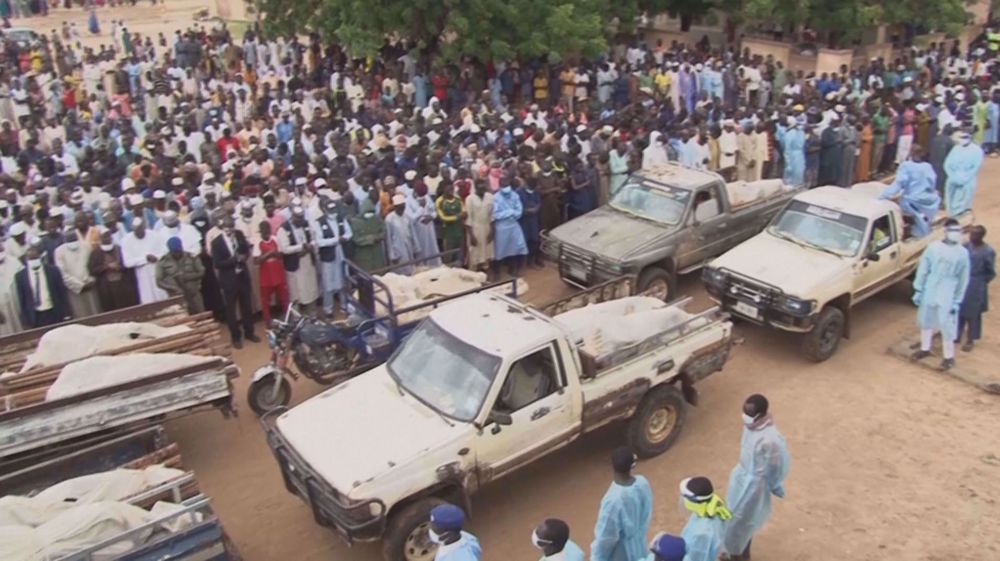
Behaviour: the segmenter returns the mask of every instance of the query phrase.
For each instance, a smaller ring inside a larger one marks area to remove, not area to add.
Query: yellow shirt
[[[655,76],[654,82],[656,87],[659,92],[664,93],[668,93],[672,82],[671,76],[669,73],[661,72]]]
[[[534,96],[536,100],[544,100],[548,98],[548,79],[543,76],[534,78],[533,82],[534,90]]]

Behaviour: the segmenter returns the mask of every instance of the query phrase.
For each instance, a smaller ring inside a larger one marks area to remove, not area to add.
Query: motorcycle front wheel
[[[247,396],[248,405],[255,414],[259,416],[277,407],[283,406],[287,406],[290,401],[291,395],[291,389],[289,381],[282,375],[277,385],[271,377],[268,377],[252,382],[248,389]]]

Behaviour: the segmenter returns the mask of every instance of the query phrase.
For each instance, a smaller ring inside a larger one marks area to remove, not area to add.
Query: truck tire
[[[638,293],[658,298],[666,302],[673,300],[676,292],[676,278],[668,271],[660,267],[652,266],[642,271],[638,279]]]
[[[433,561],[437,550],[437,545],[431,542],[428,535],[431,509],[446,503],[446,501],[433,497],[425,497],[405,507],[390,517],[383,540],[382,549],[384,561]]]
[[[649,458],[661,454],[670,448],[681,432],[685,420],[686,410],[682,394],[672,385],[661,385],[651,390],[643,399],[627,426],[626,437],[628,443],[640,458]]]
[[[821,311],[817,320],[811,331],[805,335],[804,348],[806,356],[815,362],[822,362],[830,358],[836,351],[840,341],[843,337],[845,325],[845,314],[838,308],[829,305]]]
[[[269,377],[253,382],[249,387],[247,393],[247,397],[248,405],[255,414],[259,416],[279,406],[287,406],[290,401],[291,395],[291,389],[289,381],[282,376],[278,388],[274,388],[274,381]]]

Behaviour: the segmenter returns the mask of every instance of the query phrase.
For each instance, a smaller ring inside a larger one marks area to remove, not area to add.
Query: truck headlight
[[[805,316],[811,313],[814,303],[812,300],[803,300],[793,297],[784,296],[779,299],[778,306],[783,310],[793,315],[801,316]]]
[[[704,268],[702,277],[704,282],[709,285],[716,286],[720,286],[724,284],[726,277],[725,273],[718,269],[710,268]]]

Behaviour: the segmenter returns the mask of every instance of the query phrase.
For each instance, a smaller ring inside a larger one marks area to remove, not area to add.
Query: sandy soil
[[[786,499],[776,501],[773,517],[754,542],[754,559],[791,561],[830,560],[994,561],[1000,557],[995,521],[1000,517],[1000,440],[997,436],[1000,412],[998,399],[954,379],[888,356],[887,347],[914,330],[915,311],[909,302],[909,290],[904,283],[885,292],[855,310],[853,336],[833,359],[818,365],[802,358],[796,337],[741,323],[736,332],[746,339],[725,369],[699,385],[701,405],[689,413],[683,434],[668,453],[640,464],[638,470],[650,479],[657,495],[652,530],[680,531],[684,519],[677,507],[676,485],[684,476],[707,475],[723,489],[738,455],[741,401],[750,393],[763,392],[770,398],[777,424],[787,437],[793,458]],[[181,444],[186,465],[193,469],[247,561],[294,560],[376,561],[379,548],[368,544],[349,550],[335,535],[315,525],[307,508],[284,490],[278,471],[253,414],[244,406],[238,419],[226,421],[216,413],[205,413],[169,423],[171,434]],[[609,454],[621,441],[621,427],[610,427],[484,489],[475,499],[471,530],[481,539],[487,558],[531,559],[539,556],[530,543],[531,528],[544,517],[560,516],[570,523],[574,539],[586,549],[591,541],[597,506],[610,479]],[[154,11],[147,7],[115,9],[136,30],[169,32],[188,21],[196,2],[185,0]],[[975,208],[978,222],[1000,233],[1000,159],[986,162]],[[986,317],[986,338],[971,356],[960,352],[959,360],[984,372],[994,372],[1000,357],[1000,315],[995,313]],[[533,301],[544,301],[569,293],[552,269],[529,275]],[[264,345],[251,345],[236,355],[245,375],[236,384],[242,405],[249,374],[268,358]],[[682,294],[694,296],[699,307],[709,305],[697,277],[681,282]],[[306,380],[293,385],[296,403],[322,390]],[[43,30],[53,27],[53,17],[28,23]],[[110,29],[110,10],[100,12],[105,33]],[[71,19],[83,23],[83,14],[75,9]],[[992,243],[1000,247],[1000,234],[993,234]]]

